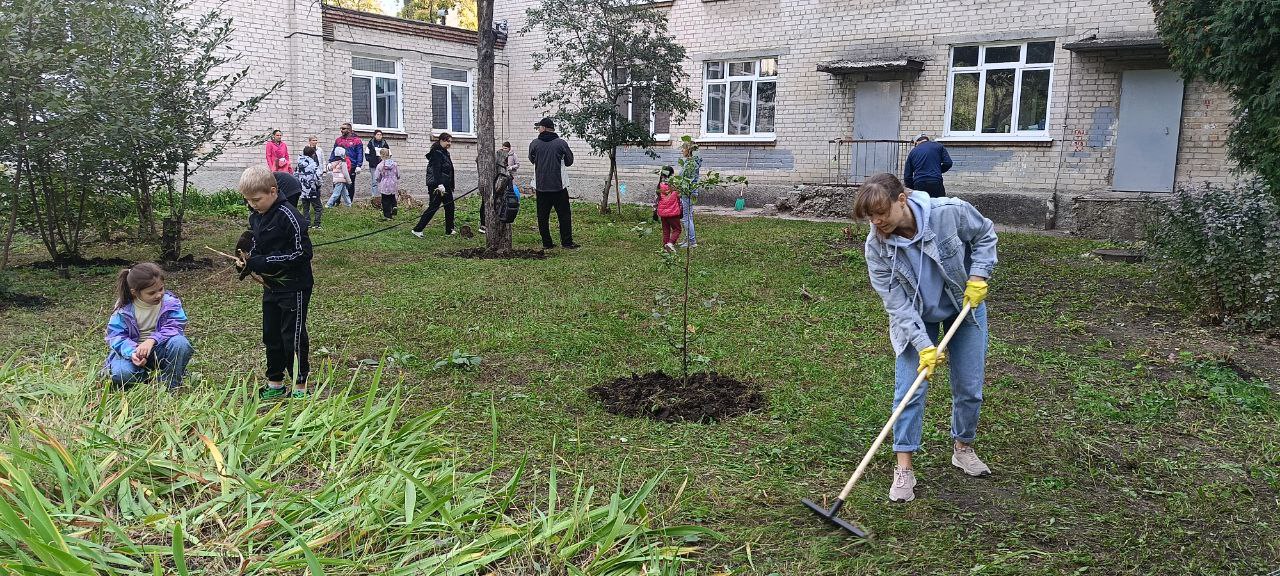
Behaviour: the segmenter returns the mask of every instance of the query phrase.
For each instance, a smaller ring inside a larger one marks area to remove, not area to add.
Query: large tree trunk
[[[161,253],[161,261],[167,263],[175,262],[181,257],[182,245],[182,231],[183,223],[181,217],[167,217],[162,220]]]
[[[477,88],[478,99],[477,110],[477,135],[479,147],[477,158],[479,192],[486,200],[486,249],[491,252],[509,252],[512,246],[511,226],[502,222],[498,215],[500,207],[506,200],[497,194],[498,189],[495,185],[497,174],[494,130],[494,77],[496,32],[493,26],[493,16],[494,0],[477,0],[478,29],[477,62],[479,74]]]

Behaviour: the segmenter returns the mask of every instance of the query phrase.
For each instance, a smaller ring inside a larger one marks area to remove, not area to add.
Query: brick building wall
[[[342,123],[352,121],[352,56],[359,56],[397,61],[400,69],[401,131],[383,130],[400,167],[403,185],[416,192],[425,192],[425,155],[433,141],[432,120],[431,69],[433,65],[472,71],[472,105],[475,109],[476,58],[475,33],[377,16],[365,16],[321,6],[317,0],[198,0],[192,9],[206,11],[219,5],[234,21],[235,28],[230,45],[241,58],[228,66],[228,70],[249,67],[250,73],[237,95],[243,97],[262,92],[277,81],[285,82],[246,123],[237,139],[247,142],[259,141],[273,129],[281,129],[292,156],[300,154],[310,135],[318,136],[321,160],[325,161]],[[207,191],[235,186],[243,167],[265,161],[262,143],[230,148],[221,158],[203,169],[196,177],[196,184]],[[451,151],[462,191],[475,184],[475,138],[457,137]],[[495,102],[496,128],[500,141],[505,135],[507,74],[502,50],[498,50],[495,77]],[[371,183],[367,170],[356,178],[359,197],[367,198]],[[373,136],[365,130],[357,131],[366,142]]]
[[[702,152],[709,168],[750,177],[752,203],[767,202],[796,183],[828,181],[833,161],[830,140],[853,136],[855,85],[862,80],[902,80],[900,139],[907,140],[922,132],[943,136],[951,46],[959,44],[1038,40],[1055,42],[1046,142],[946,142],[957,164],[947,175],[947,188],[962,195],[995,192],[1035,198],[1048,205],[1045,224],[1052,224],[1053,212],[1069,205],[1071,196],[1107,189],[1111,186],[1123,70],[1168,68],[1158,53],[1068,51],[1063,45],[1085,38],[1154,35],[1154,17],[1146,0],[1084,0],[942,1],[907,3],[800,0],[677,0],[659,5],[669,12],[670,31],[689,52],[687,85],[696,99],[702,100],[703,61],[723,58],[769,56],[777,57],[776,140],[765,144],[703,143]],[[1186,83],[1174,182],[1231,180],[1223,142],[1232,119],[1230,100],[1221,89],[1196,80]],[[541,37],[513,35],[506,49],[513,73],[529,79],[511,86],[511,131],[517,134],[545,112],[532,108],[532,99],[554,79],[554,70],[533,74],[531,54],[541,47]],[[870,59],[907,56],[925,62],[922,72],[835,75],[817,71],[819,63],[843,58]],[[582,160],[569,171],[578,194],[596,199],[608,170],[605,159],[578,154]],[[627,153],[621,180],[646,191],[652,186],[656,165],[674,159],[674,150],[662,150],[662,160],[654,162],[635,152]],[[513,31],[525,25],[524,12],[537,0],[519,0],[497,5],[495,20],[507,19]],[[703,137],[699,113],[672,125],[671,136]],[[569,139],[576,151],[585,151],[585,143]]]
[[[767,57],[777,58],[776,138],[770,142],[732,143],[707,139],[698,112],[671,124],[672,140],[686,134],[701,140],[705,167],[750,178],[749,202],[762,205],[800,182],[828,182],[848,163],[850,150],[836,148],[830,141],[853,136],[859,81],[899,81],[902,89],[898,138],[905,141],[922,132],[943,138],[957,164],[947,175],[947,189],[960,195],[994,194],[1009,201],[1029,199],[1036,224],[1053,225],[1058,211],[1069,209],[1072,197],[1109,189],[1113,176],[1123,72],[1167,67],[1158,51],[1073,51],[1064,47],[1085,38],[1154,35],[1153,15],[1146,0],[1073,0],[939,1],[908,3],[802,0],[673,0],[655,5],[668,12],[671,32],[687,48],[687,88],[701,103],[706,60]],[[285,83],[244,129],[244,140],[281,127],[294,155],[312,133],[327,147],[343,121],[351,120],[351,55],[392,58],[402,64],[403,134],[386,133],[411,189],[421,189],[425,153],[431,142],[431,65],[474,68],[474,38],[459,30],[380,17],[360,17],[320,6],[318,0],[229,0],[223,5],[237,25],[232,44],[242,57],[234,66],[252,66],[245,95],[283,79]],[[1052,40],[1055,44],[1046,138],[1033,142],[956,141],[944,135],[950,51],[955,44]],[[531,125],[548,111],[536,108],[534,98],[556,80],[553,68],[534,73],[532,55],[545,44],[539,33],[521,35],[526,10],[539,0],[516,0],[495,6],[495,21],[506,21],[512,34],[497,54],[495,116],[498,141],[510,139],[521,158],[535,134]],[[1230,99],[1219,88],[1194,80],[1185,85],[1175,173],[1175,183],[1232,180],[1224,143],[1232,119]],[[621,179],[630,188],[630,200],[646,201],[659,165],[673,162],[678,153],[671,144],[662,144],[656,161],[633,149],[620,153]],[[567,171],[573,195],[597,201],[608,170],[606,158],[590,155],[586,144],[569,137],[579,162]],[[241,168],[262,159],[262,145],[233,149],[198,177],[205,189],[233,184]],[[923,63],[921,71],[832,73],[818,71],[819,64],[841,59],[870,60],[908,57]],[[474,184],[475,142],[459,138],[452,151],[463,191]],[[221,0],[198,0],[196,9],[207,9]],[[526,168],[521,175],[525,185],[533,174]],[[366,174],[357,189],[368,191]]]

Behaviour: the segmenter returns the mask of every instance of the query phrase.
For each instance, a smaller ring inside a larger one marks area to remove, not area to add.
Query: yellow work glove
[[[988,283],[984,280],[978,280],[970,279],[967,283],[963,298],[963,304],[968,305],[974,308],[978,307],[987,295],[988,289]]]
[[[945,361],[945,354],[941,352],[934,346],[930,346],[919,351],[919,359],[920,363],[917,372],[926,371],[926,378],[932,377],[935,370],[938,365]]]

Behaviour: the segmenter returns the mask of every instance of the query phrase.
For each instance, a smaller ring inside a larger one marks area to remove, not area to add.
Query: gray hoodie
[[[969,275],[990,278],[997,262],[996,249],[997,239],[993,223],[965,201],[953,198],[930,198],[927,193],[916,191],[909,194],[909,202],[916,213],[919,228],[918,237],[906,242],[919,248],[903,248],[890,238],[883,238],[873,226],[866,240],[865,250],[870,283],[881,297],[890,319],[890,338],[896,354],[901,354],[909,344],[920,350],[933,345],[925,330],[925,314],[941,314],[945,305],[958,312],[962,307],[963,294]],[[941,290],[938,294],[925,284],[935,285],[938,280],[922,278],[922,272],[941,271]],[[919,252],[920,260],[913,264],[909,251]],[[926,311],[926,298],[935,306],[932,313]],[[973,322],[971,316],[963,321]]]
[[[539,134],[538,138],[532,141],[529,147],[529,160],[535,172],[535,189],[539,192],[558,192],[566,188],[562,174],[562,167],[572,166],[574,161],[573,154],[566,141],[560,138],[555,132],[548,131]]]

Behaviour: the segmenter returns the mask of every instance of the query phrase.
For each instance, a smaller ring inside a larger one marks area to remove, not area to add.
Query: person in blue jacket
[[[927,192],[931,198],[946,197],[942,174],[946,172],[954,165],[946,149],[942,144],[929,139],[927,135],[922,133],[916,137],[914,147],[906,159],[904,170],[903,184],[909,189]]]

